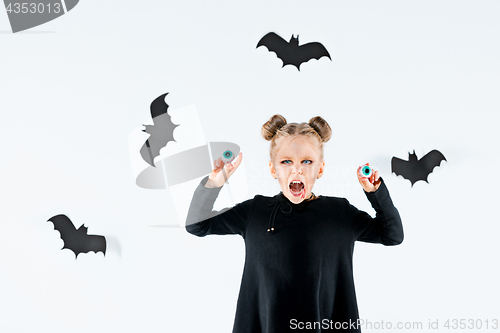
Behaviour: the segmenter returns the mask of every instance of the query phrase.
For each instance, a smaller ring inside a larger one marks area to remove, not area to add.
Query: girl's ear
[[[276,170],[272,164],[271,160],[269,163],[269,165],[270,171],[273,178],[277,179]]]
[[[318,174],[317,175],[317,179],[318,179],[323,176],[325,166],[325,162],[323,161],[319,168]]]

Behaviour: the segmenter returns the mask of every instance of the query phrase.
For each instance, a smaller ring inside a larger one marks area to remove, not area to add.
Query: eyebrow
[[[305,159],[314,160],[314,158],[309,156],[307,156],[305,157],[302,158],[304,161]],[[292,157],[286,156],[282,156],[284,157],[280,157],[280,159],[293,159]]]

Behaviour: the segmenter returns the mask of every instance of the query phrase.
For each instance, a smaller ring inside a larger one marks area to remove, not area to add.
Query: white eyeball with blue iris
[[[227,150],[225,151],[224,151],[221,157],[222,162],[227,163],[231,162],[235,157],[232,151],[231,150]]]
[[[363,177],[370,177],[372,175],[373,171],[373,170],[370,166],[366,165],[363,165],[359,171],[360,176]]]

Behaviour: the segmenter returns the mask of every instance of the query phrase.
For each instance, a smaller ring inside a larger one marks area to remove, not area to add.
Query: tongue
[[[299,192],[301,191],[303,187],[303,183],[292,183],[290,186],[291,190],[295,192]]]

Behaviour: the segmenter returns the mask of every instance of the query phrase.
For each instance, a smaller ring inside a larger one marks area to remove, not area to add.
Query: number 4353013
[[[487,329],[498,329],[499,327],[498,323],[498,319],[485,320],[477,319],[447,319],[443,326],[448,329]]]
[[[60,3],[47,4],[41,3],[9,3],[6,8],[6,11],[9,13],[48,13],[60,13],[62,9]]]

